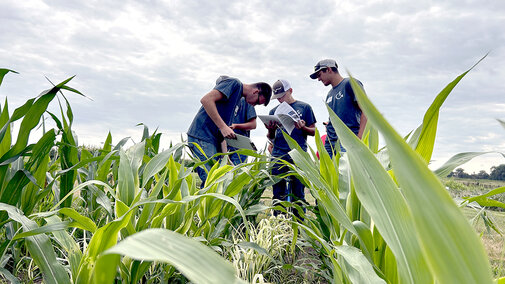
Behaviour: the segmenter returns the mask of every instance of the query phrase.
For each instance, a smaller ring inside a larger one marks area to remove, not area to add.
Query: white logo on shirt
[[[335,97],[337,100],[343,98],[344,96],[340,90],[335,96]]]
[[[332,101],[333,97],[328,97],[326,101],[327,105],[328,104]]]

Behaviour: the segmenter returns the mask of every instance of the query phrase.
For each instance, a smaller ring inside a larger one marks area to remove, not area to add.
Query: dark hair
[[[263,82],[259,82],[254,84],[254,85],[259,91],[259,95],[264,97],[265,99],[265,101],[264,106],[267,106],[270,100],[272,92],[272,88],[271,87],[268,83]]]

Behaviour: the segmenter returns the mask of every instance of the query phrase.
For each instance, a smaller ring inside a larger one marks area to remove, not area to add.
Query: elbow
[[[203,105],[205,105],[207,101],[206,97],[205,96],[200,99],[200,103]]]

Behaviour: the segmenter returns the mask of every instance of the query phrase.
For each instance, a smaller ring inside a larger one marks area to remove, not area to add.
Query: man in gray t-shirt
[[[349,78],[343,78],[339,73],[337,63],[332,59],[325,59],[318,62],[314,67],[314,71],[310,76],[311,79],[317,79],[322,82],[325,86],[331,85],[332,87],[326,98],[326,102],[330,107],[343,122],[361,139],[367,120],[358,103],[350,82]],[[336,150],[335,145],[338,139],[335,131],[330,121],[326,124],[327,136],[325,142],[325,148],[331,157]],[[345,149],[339,145],[341,151],[345,151]],[[362,86],[361,82],[357,82]]]
[[[221,151],[220,146],[224,138],[234,138],[235,134],[233,130],[230,126],[235,107],[243,96],[247,103],[253,105],[263,104],[267,106],[270,100],[271,94],[271,87],[266,83],[244,84],[237,79],[226,76],[222,76],[216,80],[216,86],[208,93],[202,97],[200,101],[202,105],[189,128],[187,133],[189,146],[192,151],[200,160],[204,161]],[[210,164],[205,164],[207,171],[200,167],[196,169],[204,187],[207,176],[207,172],[210,168]],[[203,153],[194,145],[197,144],[202,148]]]

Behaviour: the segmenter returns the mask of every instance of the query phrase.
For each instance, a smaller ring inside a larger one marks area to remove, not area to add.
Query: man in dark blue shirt
[[[221,151],[221,143],[224,138],[235,138],[235,132],[229,127],[235,108],[242,96],[248,104],[254,105],[263,104],[267,106],[270,100],[271,94],[271,87],[266,83],[244,84],[237,79],[225,76],[221,76],[216,82],[216,86],[208,93],[202,97],[200,101],[202,105],[195,117],[187,133],[189,146],[194,154],[202,161],[208,160],[212,156]],[[201,167],[197,168],[198,174],[204,187],[207,176],[207,172],[210,168],[210,163],[205,164],[207,171]],[[195,146],[195,143],[202,147],[203,153]]]
[[[343,122],[361,139],[367,120],[358,103],[350,82],[350,78],[343,78],[339,73],[337,63],[332,59],[325,59],[318,62],[314,67],[314,71],[310,76],[311,79],[317,79],[322,82],[325,86],[331,85],[332,87],[326,98],[326,102],[330,107]],[[336,150],[336,144],[338,137],[330,120],[329,120],[326,126],[327,134],[325,144],[325,148],[330,156],[331,158]],[[338,145],[342,152],[346,150],[340,145]],[[361,86],[362,86],[361,82],[357,81]]]
[[[305,152],[307,149],[307,135],[314,136],[316,119],[312,109],[310,105],[304,102],[294,99],[292,95],[293,91],[288,81],[282,79],[275,82],[272,87],[274,95],[271,97],[276,99],[281,103],[286,103],[294,109],[300,118],[295,124],[295,127],[289,135],[295,140]],[[304,187],[301,181],[294,176],[290,176],[273,185],[273,196],[274,204],[279,201],[288,201],[288,194],[292,196],[294,201],[302,206],[305,201]],[[288,132],[282,126],[272,122],[266,126],[268,130],[267,136],[273,143],[272,155],[277,161],[280,159],[293,163],[292,159],[288,153],[291,150],[283,135],[283,131]],[[272,175],[282,175],[288,172],[289,168],[281,163],[275,162],[272,168]],[[273,115],[279,106],[277,106],[268,113]],[[297,211],[294,211],[295,215],[298,216]],[[274,215],[279,214],[275,210]]]

